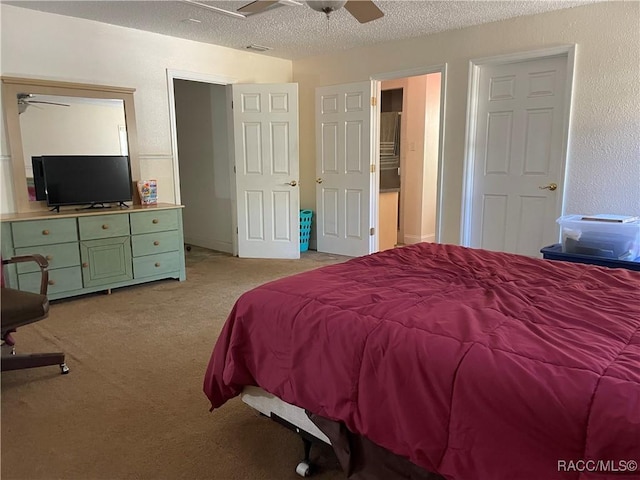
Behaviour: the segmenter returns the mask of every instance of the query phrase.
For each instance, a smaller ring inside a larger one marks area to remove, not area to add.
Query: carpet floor
[[[19,329],[15,336],[18,352],[64,351],[71,373],[61,376],[57,366],[1,373],[1,475],[3,479],[164,479],[277,480],[296,479],[295,467],[303,456],[302,442],[296,434],[255,412],[237,397],[212,413],[202,389],[203,376],[215,341],[235,300],[246,291],[267,281],[348,259],[310,251],[302,254],[301,260],[272,260],[242,259],[195,247],[187,254],[187,281],[168,280],[114,290],[110,295],[101,293],[52,302],[49,319]],[[313,447],[311,457],[318,469],[312,478],[319,480],[337,480],[345,477],[330,447],[322,445]]]

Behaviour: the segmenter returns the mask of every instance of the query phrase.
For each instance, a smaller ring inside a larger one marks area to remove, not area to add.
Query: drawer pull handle
[[[42,233],[44,235],[49,235],[50,231],[49,233],[49,230],[43,230]]]
[[[156,262],[155,265],[155,267],[160,267],[160,262]]]
[[[55,285],[55,281],[53,280],[48,280],[48,285]]]
[[[51,261],[53,258],[53,256],[52,255],[48,255],[45,257],[47,261]]]
[[[87,262],[83,262],[82,265],[83,268],[87,268],[89,266]]]
[[[154,219],[153,218],[152,223],[155,224],[159,223],[159,220],[158,219]]]
[[[153,242],[154,247],[155,246],[157,246],[161,243],[160,242],[156,240],[156,241]]]
[[[109,228],[109,225],[107,224],[103,224],[102,227],[103,230],[105,230]]]

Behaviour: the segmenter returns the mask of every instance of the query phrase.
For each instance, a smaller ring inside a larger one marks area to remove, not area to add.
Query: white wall
[[[423,181],[422,212],[423,210],[421,237],[423,241],[436,241],[436,218],[437,206],[439,139],[440,131],[441,73],[433,73],[426,76],[426,107],[424,156]]]
[[[300,159],[315,158],[314,139],[314,89],[318,86],[363,81],[376,74],[444,64],[448,65],[446,92],[444,163],[443,169],[442,242],[459,243],[465,136],[468,66],[471,59],[574,43],[578,45],[576,64],[573,117],[571,127],[565,209],[567,213],[592,213],[599,212],[640,214],[640,152],[639,147],[640,113],[640,2],[613,2],[594,4],[538,15],[519,18],[402,41],[392,42],[294,61],[294,81],[299,82],[300,106]],[[312,160],[301,164],[301,207],[315,209],[314,173],[315,166]]]
[[[174,202],[173,171],[168,96],[167,69],[227,77],[239,83],[267,83],[290,82],[292,78],[292,62],[229,48],[221,47],[95,22],[34,11],[13,6],[0,4],[0,73],[5,76],[30,77],[135,88],[135,105],[142,177],[158,179],[159,201]],[[3,213],[14,211],[11,195],[11,177],[5,131],[2,127],[1,174],[0,208]]]
[[[404,90],[403,103],[402,126],[403,145],[402,164],[405,172],[401,171],[402,181],[402,198],[401,202],[404,219],[403,226],[403,242],[408,245],[423,241],[422,235],[425,212],[423,199],[426,187],[424,183],[423,173],[425,168],[425,144],[427,140],[425,135],[427,80],[427,75],[407,77],[407,85]]]

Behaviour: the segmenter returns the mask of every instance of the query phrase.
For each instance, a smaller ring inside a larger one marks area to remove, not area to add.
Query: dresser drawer
[[[15,249],[15,255],[39,254],[45,257],[49,264],[49,270],[80,265],[80,256],[78,242],[68,243]],[[41,272],[36,262],[24,262],[16,264],[18,273]]]
[[[177,231],[169,231],[165,232],[161,232],[132,236],[132,240],[133,256],[136,257],[173,251],[178,251],[180,244],[180,239]]]
[[[62,218],[60,219],[53,219],[32,221],[16,222],[12,222],[12,232],[14,247],[17,248],[77,241],[78,237],[77,235],[76,220],[73,218]]]
[[[164,274],[172,272],[176,272],[180,270],[180,252],[170,252],[134,258],[133,262],[134,278],[141,278]]]
[[[55,294],[68,291],[83,289],[81,268],[78,266],[76,267],[61,268],[55,270],[49,271],[49,282],[47,292],[49,294]],[[18,281],[21,290],[30,291],[36,293],[40,292],[41,275],[39,271],[32,273],[27,273],[18,275]]]
[[[129,218],[128,214],[114,214],[110,215],[104,215],[85,217],[79,217],[78,221],[80,240],[88,240],[124,236],[129,235]]]
[[[168,210],[160,210],[136,213],[132,213],[130,216],[131,224],[131,234],[137,234],[151,233],[160,231],[177,230],[178,228],[178,210],[174,209]]]

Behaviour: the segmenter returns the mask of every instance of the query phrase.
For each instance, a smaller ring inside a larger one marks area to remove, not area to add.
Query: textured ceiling
[[[374,2],[385,13],[384,17],[366,24],[360,24],[343,8],[331,14],[328,21],[323,13],[312,10],[306,5],[279,5],[264,12],[239,19],[217,13],[211,10],[181,1],[90,1],[2,1],[20,7],[87,19],[207,43],[242,49],[251,44],[265,45],[274,49],[263,54],[281,58],[296,59],[369,44],[419,36],[526,15],[573,7],[599,0],[550,0],[466,1],[452,0],[430,1],[411,0]],[[246,4],[249,0],[232,1],[204,1],[200,3],[233,11]]]

